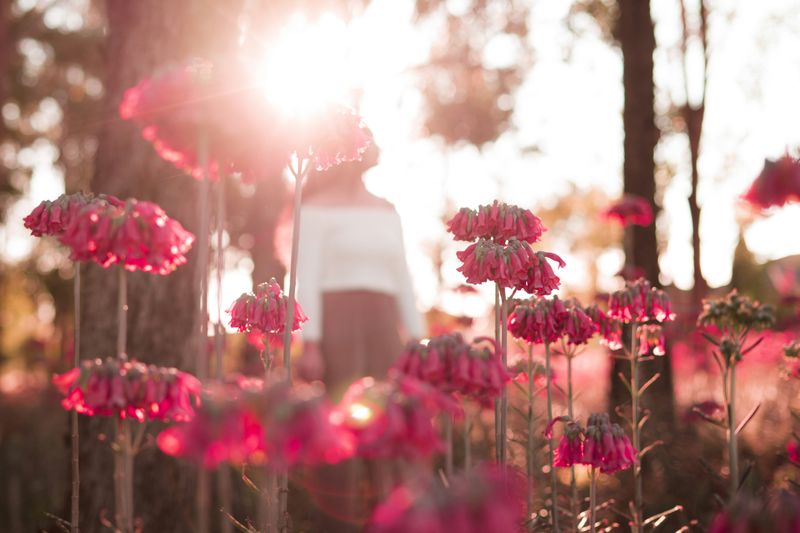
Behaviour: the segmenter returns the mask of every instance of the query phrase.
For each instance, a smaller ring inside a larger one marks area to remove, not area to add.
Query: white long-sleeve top
[[[305,341],[318,341],[321,336],[323,320],[322,311],[322,293],[349,290],[369,290],[394,295],[407,336],[421,339],[424,333],[422,318],[416,306],[415,295],[406,260],[400,217],[393,208],[381,206],[331,206],[305,205],[301,209],[297,282],[297,299],[309,319],[303,326],[302,334]]]

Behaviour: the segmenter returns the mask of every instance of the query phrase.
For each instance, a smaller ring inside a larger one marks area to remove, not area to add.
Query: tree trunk
[[[108,36],[106,45],[105,120],[100,129],[92,191],[153,201],[162,206],[168,214],[194,233],[198,227],[197,200],[199,184],[159,158],[151,146],[142,139],[137,127],[118,118],[117,109],[124,91],[168,64],[182,62],[193,55],[208,54],[218,45],[230,41],[235,29],[236,12],[230,4],[223,5],[209,0],[108,0],[106,4],[108,23]],[[200,296],[194,280],[197,249],[189,255],[189,262],[168,276],[129,272],[128,355],[142,361],[194,371],[194,312]],[[193,531],[194,472],[173,459],[163,456],[152,444],[136,457],[134,513],[145,531]],[[81,529],[85,533],[106,530],[100,523],[100,516],[113,517],[113,491],[111,487],[112,453],[109,447],[113,433],[110,421],[96,417],[82,425]],[[90,264],[86,269],[83,297],[83,354],[85,358],[110,356],[114,354],[117,267],[106,270]],[[150,433],[162,428],[149,427]]]

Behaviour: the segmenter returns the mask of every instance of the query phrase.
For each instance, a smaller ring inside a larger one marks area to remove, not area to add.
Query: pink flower
[[[786,154],[776,161],[767,159],[761,172],[751,185],[747,192],[741,197],[756,208],[765,209],[774,206],[782,206],[788,203],[800,201],[800,160]]]
[[[519,531],[524,520],[524,484],[521,476],[512,470],[502,473],[496,468],[485,465],[453,477],[449,482],[449,488],[442,485],[437,478],[429,478],[402,485],[394,490],[385,501],[377,506],[365,531],[371,533],[404,533],[408,532],[431,533],[481,533],[489,531]]]
[[[665,347],[664,335],[661,325],[653,324],[651,325],[643,325],[639,326],[639,343],[638,356],[647,355],[651,353],[656,356],[662,356],[666,354]]]
[[[416,459],[428,457],[442,449],[442,442],[431,420],[442,410],[453,410],[458,407],[453,400],[425,383],[407,376],[399,376],[388,381],[378,382],[369,377],[354,382],[348,389],[338,407],[335,419],[340,418],[344,427],[351,431],[357,440],[357,455],[367,458],[397,458]]]
[[[610,317],[598,307],[595,305],[586,308],[586,313],[592,320],[596,328],[596,332],[600,334],[602,343],[608,346],[609,349],[616,350],[622,348],[622,329],[620,321]]]
[[[564,317],[563,330],[564,336],[568,344],[577,345],[586,344],[591,337],[596,333],[596,326],[586,311],[574,298],[566,302],[566,316]]]
[[[150,366],[134,361],[120,361],[114,358],[84,361],[79,369],[74,369],[62,375],[56,375],[53,379],[54,385],[64,397],[61,403],[65,409],[92,416],[116,416],[123,419],[132,418],[140,422],[147,420],[187,421],[192,418],[199,403],[200,383],[195,377],[175,369]]]
[[[624,197],[613,204],[602,213],[603,218],[617,222],[624,227],[631,225],[648,226],[653,222],[654,217],[652,207],[649,201],[641,196],[633,195],[625,195]]]
[[[584,433],[585,435],[582,463],[599,469],[603,473],[611,474],[630,467],[638,462],[638,451],[634,449],[626,434],[619,425],[610,423],[608,414],[600,413],[591,415]]]
[[[664,291],[652,287],[647,280],[641,279],[634,282],[627,282],[625,289],[612,293],[609,298],[609,305],[608,316],[624,323],[655,321],[659,323],[674,320],[675,315],[671,310],[671,305],[668,297]]]
[[[564,331],[564,327],[569,313],[563,302],[556,296],[550,299],[540,298],[533,298],[527,302],[518,304],[508,316],[508,331],[513,336],[534,344],[553,343],[560,339]]]
[[[554,459],[554,466],[563,468],[570,467],[576,464],[581,464],[583,457],[583,431],[579,424],[570,421],[566,425],[555,452]]]
[[[257,331],[264,335],[269,334],[282,334],[285,328],[288,298],[283,292],[277,281],[273,278],[268,282],[260,284],[256,287],[255,293],[245,293],[235,300],[227,311],[231,316],[230,325],[240,331],[245,332]],[[308,319],[303,312],[299,303],[295,302],[294,318],[292,332],[301,329],[301,324]]]
[[[154,203],[129,199],[123,206],[95,202],[85,206],[73,217],[61,236],[61,242],[72,248],[72,259],[78,261],[93,260],[105,268],[116,263],[131,271],[137,270],[163,275],[169,274],[187,261],[185,256],[194,241],[194,236],[183,228],[180,223],[168,217],[162,209]]]
[[[42,201],[24,220],[24,226],[31,230],[32,235],[37,236],[47,235],[54,236],[60,236],[80,210],[90,204],[96,204],[101,207],[108,205],[119,207],[124,206],[124,202],[113,196],[101,194],[96,196],[89,193],[80,192],[72,194],[63,194],[53,201]]]
[[[299,158],[310,158],[316,170],[323,171],[344,162],[359,161],[373,142],[372,134],[358,115],[352,110],[346,107],[337,105],[328,105],[321,113],[314,115],[315,119],[296,131],[295,152]]]
[[[740,533],[759,532],[782,533],[795,533],[800,530],[800,498],[796,495],[785,490],[779,490],[767,495],[752,496],[740,494],[734,500],[726,509],[717,514],[708,530],[709,533]]]
[[[529,243],[534,243],[538,241],[545,229],[540,218],[536,216],[530,211],[514,205],[494,201],[491,205],[481,205],[477,210],[462,208],[447,224],[448,229],[454,236],[456,240],[471,241],[481,238],[491,239],[502,244],[512,238]]]
[[[792,462],[800,464],[800,444],[796,439],[792,439],[787,443],[786,448],[787,453],[789,458]]]
[[[409,344],[395,366],[399,372],[432,385],[446,394],[457,393],[476,400],[485,405],[489,405],[501,393],[511,376],[503,367],[501,358],[493,339],[483,338],[476,339],[468,344],[458,332],[432,337],[426,344],[414,342]]]

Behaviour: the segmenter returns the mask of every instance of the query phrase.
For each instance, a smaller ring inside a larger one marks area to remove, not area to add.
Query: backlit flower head
[[[414,532],[437,533],[481,533],[491,531],[520,531],[524,520],[524,482],[521,475],[510,469],[504,472],[490,465],[483,465],[452,477],[446,486],[436,477],[419,479],[397,487],[386,500],[377,506],[366,529],[367,533],[399,533]]]
[[[477,210],[463,207],[447,224],[448,231],[452,233],[456,240],[471,241],[481,238],[491,239],[502,243],[512,238],[530,243],[534,243],[538,241],[545,229],[540,218],[536,216],[529,210],[510,204],[494,201],[491,205],[480,205]]]
[[[164,368],[133,361],[121,361],[115,358],[84,361],[81,366],[61,375],[54,376],[53,383],[64,397],[61,404],[66,409],[90,416],[114,416],[122,419],[131,418],[140,422],[148,420],[186,421],[193,417],[199,401],[200,383],[194,376],[173,368]]]
[[[107,205],[119,207],[124,206],[124,202],[113,196],[104,194],[94,195],[90,193],[79,192],[71,194],[63,194],[53,201],[43,201],[28,215],[24,219],[24,226],[31,231],[32,235],[39,237],[44,235],[55,236],[60,236],[76,215],[89,204],[96,204],[101,207]]]
[[[759,330],[768,328],[773,326],[775,320],[773,308],[757,301],[741,295],[735,289],[723,298],[703,301],[703,309],[698,319],[698,325],[706,327],[713,326],[722,331],[737,331],[745,329]]]
[[[566,314],[564,318],[563,331],[564,337],[567,343],[573,345],[577,345],[586,344],[591,337],[596,333],[597,328],[591,317],[587,313],[585,308],[575,299],[570,299],[565,302]]]
[[[579,424],[571,420],[567,420],[564,426],[564,430],[560,439],[554,455],[554,466],[558,467],[567,468],[577,464],[582,464],[583,458],[583,429]],[[552,426],[559,419],[555,419],[547,425],[546,436],[549,440],[552,436]]]
[[[659,323],[674,320],[675,316],[671,309],[671,304],[668,296],[663,290],[652,287],[646,279],[640,279],[634,282],[627,282],[625,288],[610,295],[608,306],[608,316],[624,323],[654,321]]]
[[[585,435],[582,463],[597,468],[603,473],[612,474],[618,471],[626,469],[638,462],[638,451],[634,449],[629,439],[622,428],[617,423],[611,423],[607,413],[599,413],[590,416],[584,433]]]
[[[534,344],[553,343],[560,339],[564,331],[564,327],[569,314],[566,305],[556,295],[551,298],[532,298],[516,305],[508,317],[508,331],[513,336]]]
[[[622,348],[622,325],[620,321],[614,318],[609,317],[604,311],[595,304],[586,308],[586,313],[592,320],[595,326],[597,332],[601,338],[601,343],[606,345],[610,350],[617,350]]]
[[[73,261],[93,261],[105,267],[117,264],[130,271],[141,271],[163,275],[169,274],[187,261],[185,256],[194,241],[194,235],[184,229],[180,223],[168,217],[159,206],[151,202],[129,199],[122,206],[95,202],[86,205],[72,218],[60,238],[61,242],[71,248]]]
[[[288,302],[288,296],[284,294],[276,279],[272,278],[268,282],[257,285],[254,293],[244,293],[232,303],[227,312],[231,315],[230,326],[244,332],[258,331],[262,334],[280,334],[284,332]],[[299,303],[295,302],[294,318],[292,332],[301,329],[301,324],[308,319],[303,312]]]
[[[756,208],[765,209],[775,206],[779,207],[788,203],[800,201],[800,160],[786,153],[776,161],[766,159],[762,170],[742,198]]]
[[[366,126],[360,116],[351,109],[344,106],[329,104],[319,113],[314,115],[305,127],[295,132],[297,138],[294,142],[296,156],[303,159],[311,159],[316,171],[325,171],[341,163],[361,160],[362,156],[374,141],[371,132]]]
[[[628,194],[603,211],[602,215],[605,219],[615,221],[625,227],[630,225],[649,226],[653,221],[654,217],[652,207],[648,200],[640,196]]]
[[[664,336],[661,326],[656,324],[646,324],[639,326],[638,330],[639,334],[638,344],[638,356],[647,355],[651,354],[657,356],[662,356],[666,354]]]

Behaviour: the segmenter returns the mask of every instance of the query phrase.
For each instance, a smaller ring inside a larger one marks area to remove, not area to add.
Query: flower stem
[[[124,533],[133,533],[133,465],[130,432],[130,422],[126,420],[118,420],[117,426],[114,455],[115,518],[116,526]],[[118,268],[118,277],[117,341],[116,346],[117,356],[121,365],[127,358],[126,352],[127,332],[127,280],[126,271],[122,268]]]
[[[639,361],[637,343],[637,338],[638,322],[633,322],[631,328],[631,352],[630,356],[631,368],[631,389],[632,411],[631,419],[633,447],[638,451],[641,450],[640,441],[639,406],[639,382],[638,369]],[[643,529],[642,519],[643,503],[641,471],[641,464],[634,463],[633,467],[634,485],[634,525],[635,531],[641,533]]]
[[[507,299],[504,288],[499,288],[500,306],[500,326],[502,359],[503,370],[507,369],[508,337],[507,330]],[[504,387],[500,396],[501,402],[501,425],[500,423],[502,451],[500,464],[505,468],[508,454],[508,443],[507,438],[508,432],[507,428],[508,410],[508,389]]]
[[[597,487],[596,489],[597,473],[595,467],[591,467],[590,476],[590,532],[595,533],[596,529],[596,495]]]
[[[550,469],[551,479],[552,517],[553,529],[556,533],[559,531],[558,518],[558,492],[557,487],[558,483],[557,476],[554,464],[554,440],[551,436],[548,440],[548,457]],[[552,391],[552,385],[550,347],[549,343],[545,342],[545,368],[547,380],[546,383],[547,411],[548,423],[553,420]]]
[[[534,416],[534,382],[535,374],[533,364],[533,358],[532,354],[533,348],[532,344],[528,344],[528,385],[527,392],[528,398],[527,421],[528,425],[527,438],[527,466],[528,488],[528,499],[527,518],[529,525],[529,530],[533,530],[533,522],[532,517],[535,511],[534,509],[535,503],[534,499],[535,493],[535,439]]]
[[[472,457],[471,448],[471,418],[469,413],[465,413],[464,430],[464,470],[466,471],[470,470],[471,466]]]
[[[503,463],[503,456],[502,419],[502,398],[495,399],[495,445],[496,461],[499,465]],[[495,342],[500,346],[500,338],[501,332],[500,323],[501,319],[500,304],[500,287],[496,284],[495,295],[495,306],[494,310],[495,326]]]
[[[442,413],[445,438],[445,444],[446,448],[445,453],[445,473],[448,480],[452,479],[454,467],[453,462],[453,421],[451,415],[447,413]]]
[[[127,298],[127,286],[126,271],[122,268],[118,268],[118,298],[117,321],[118,326],[116,348],[117,356],[121,363],[127,359],[126,351],[127,331],[127,313],[128,309]]]
[[[575,465],[570,466],[570,508],[572,519],[572,524],[574,532],[578,530],[577,524],[578,516],[577,508],[578,500],[578,495],[576,479]],[[567,378],[568,388],[567,392],[568,408],[568,415],[570,419],[574,419],[573,404],[572,362],[573,354],[565,349],[564,351],[567,361]]]
[[[739,478],[739,472],[737,442],[735,408],[736,380],[736,360],[730,366],[729,378],[730,382],[729,388],[728,415],[729,462],[730,462],[730,484],[731,488],[730,499],[732,502],[738,490]]]
[[[80,480],[79,457],[79,432],[77,411],[73,409],[71,413],[71,500],[70,527],[70,533],[79,533],[79,496]],[[74,321],[73,344],[73,368],[80,368],[80,344],[81,272],[80,262],[73,265],[75,269],[74,286]]]

